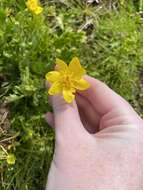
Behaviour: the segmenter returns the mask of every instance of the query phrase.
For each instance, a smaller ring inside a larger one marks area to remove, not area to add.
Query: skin
[[[54,112],[53,114],[48,112],[45,117],[48,123],[55,128],[56,139],[54,156],[48,178],[46,190],[115,190],[143,190],[143,121],[130,105],[130,104],[99,80],[94,79],[86,75],[85,79],[90,83],[91,87],[87,90],[82,92],[77,92],[76,99],[72,104],[68,104],[59,96],[50,97],[50,99]]]

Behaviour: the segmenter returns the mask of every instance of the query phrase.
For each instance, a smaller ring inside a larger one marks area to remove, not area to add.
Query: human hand
[[[76,101],[71,104],[67,104],[60,96],[55,96],[51,97],[52,107],[53,105],[54,114],[48,113],[46,115],[47,122],[55,128],[56,138],[54,155],[50,170],[46,189],[49,190],[142,190],[143,188],[143,121],[127,102],[103,83],[86,75],[86,79],[92,86],[87,90],[82,92],[78,92],[76,96]]]

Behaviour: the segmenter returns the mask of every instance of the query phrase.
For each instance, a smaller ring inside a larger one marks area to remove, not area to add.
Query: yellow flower
[[[88,82],[86,80],[82,79],[86,72],[84,68],[80,65],[80,62],[78,58],[76,57],[74,57],[69,64],[69,66],[63,61],[59,59],[56,59],[56,71],[52,71],[47,73],[46,76],[46,80],[48,80],[51,84],[51,86],[48,92],[51,95],[62,94],[66,102],[71,103],[74,99],[76,90],[86,90],[90,86]]]
[[[6,16],[10,16],[12,13],[12,9],[8,8],[6,8],[5,12]]]
[[[30,10],[37,15],[41,13],[43,10],[43,8],[42,7],[38,5],[38,0],[28,0],[26,3],[27,6],[29,10]]]
[[[14,154],[8,154],[6,158],[8,164],[12,165],[15,164],[16,158]]]

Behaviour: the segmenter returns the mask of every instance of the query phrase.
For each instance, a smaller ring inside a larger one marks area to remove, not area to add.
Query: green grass
[[[113,89],[129,101],[136,109],[141,116],[143,112],[143,95],[141,82],[141,70],[143,70],[143,34],[142,5],[142,1],[128,2],[115,0],[110,3],[106,1],[97,5],[87,5],[83,0],[75,1],[54,1],[43,1],[43,5],[44,10],[43,14],[37,16],[28,11],[26,8],[24,0],[19,1],[13,0],[9,1],[5,0],[0,0],[0,82],[1,86],[0,93],[0,119],[2,117],[0,137],[0,181],[0,190],[35,190],[44,189],[48,171],[52,157],[54,146],[54,133],[44,121],[43,115],[46,111],[51,110],[44,85],[44,75],[53,68],[56,56],[68,62],[73,56],[78,56],[90,75],[99,79],[105,82]],[[4,150],[15,155],[16,161],[14,165],[9,165],[4,158],[5,154]]]

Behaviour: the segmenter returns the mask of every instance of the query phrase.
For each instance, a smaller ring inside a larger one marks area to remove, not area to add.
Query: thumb
[[[76,102],[74,101],[70,104],[66,103],[64,99],[59,95],[55,95],[57,96],[52,96],[51,99],[53,109],[54,113],[55,129],[57,138],[59,138],[59,137],[63,139],[68,138],[79,136],[83,133],[87,133],[87,132],[81,122],[77,106]]]

